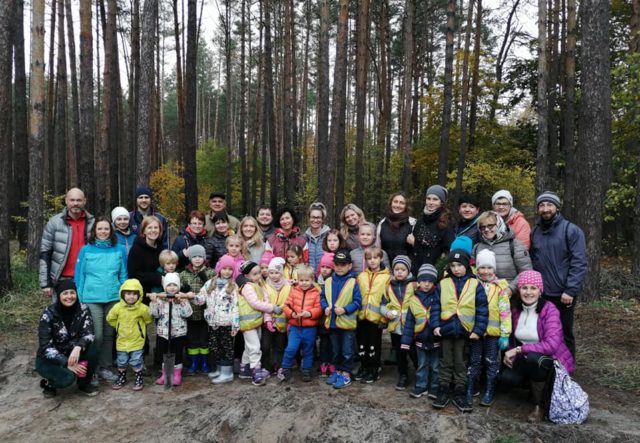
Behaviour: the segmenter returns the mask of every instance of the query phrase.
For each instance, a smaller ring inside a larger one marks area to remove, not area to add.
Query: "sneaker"
[[[402,374],[400,375],[399,376],[398,381],[395,387],[395,389],[401,391],[406,389],[408,385],[408,379],[406,375]]]
[[[333,371],[327,378],[326,383],[328,385],[334,385],[340,375],[337,371]]]
[[[57,395],[57,391],[55,387],[50,386],[47,380],[43,378],[40,382],[40,386],[43,390],[43,394],[45,398],[52,398],[56,396]]]
[[[354,376],[353,378],[357,381],[361,381],[366,375],[368,372],[365,368],[361,366]]]
[[[266,370],[262,368],[254,368],[252,372],[252,384],[255,386],[261,386],[265,384],[268,377],[269,377],[270,373]]]
[[[246,364],[240,368],[240,371],[238,377],[242,379],[249,379],[253,377],[252,371],[249,364]]]
[[[437,390],[433,389],[435,390],[430,390],[428,393],[428,398],[434,400],[438,399]]]
[[[366,384],[371,384],[379,380],[380,378],[379,372],[376,370],[372,371],[370,371],[361,381],[361,383]]]
[[[286,368],[279,368],[276,376],[280,382],[284,382],[285,383],[290,382],[292,378],[291,371],[290,369]]]
[[[126,383],[127,382],[126,377],[126,371],[119,371],[117,379],[113,384],[112,387],[113,390],[118,390],[122,388]]]
[[[118,379],[118,376],[111,371],[110,369],[106,368],[100,368],[98,371],[98,377],[103,380],[113,383],[114,382]]]
[[[313,378],[310,369],[303,369],[302,372],[302,381],[305,382],[311,382]]]
[[[427,394],[428,390],[427,388],[422,388],[416,387],[410,392],[410,396],[413,398],[420,398],[424,395]]]
[[[143,389],[143,380],[142,371],[138,371],[136,372],[135,373],[135,377],[133,389],[135,391],[139,391]]]
[[[334,385],[333,384],[334,389],[341,389],[351,385],[352,381],[351,377],[346,371],[338,376]]]
[[[328,374],[329,370],[329,364],[327,363],[321,363],[320,366],[320,372],[322,377],[326,377],[330,374]]]
[[[449,404],[450,400],[449,394],[444,389],[440,389],[437,394],[436,399],[432,402],[432,406],[437,409],[443,409]]]
[[[80,391],[81,392],[87,396],[92,397],[98,395],[99,392],[97,388],[94,387],[89,383],[81,385],[78,386],[78,387]]]
[[[454,396],[452,400],[453,404],[462,412],[472,412],[473,408],[472,405],[467,398],[466,393],[461,393],[454,395]]]

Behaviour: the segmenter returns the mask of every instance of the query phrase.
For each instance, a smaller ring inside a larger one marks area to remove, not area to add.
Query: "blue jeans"
[[[330,334],[332,353],[332,362],[336,367],[337,371],[351,372],[353,365],[354,357],[356,349],[355,331],[349,330],[331,329]]]
[[[425,389],[429,386],[429,391],[436,393],[439,388],[439,382],[440,354],[439,348],[428,350],[416,348],[418,364],[416,372],[416,378],[415,387],[418,388]]]
[[[136,371],[142,369],[143,363],[143,359],[144,349],[129,352],[123,351],[117,351],[117,368],[121,370],[126,370],[128,366],[129,366]]]
[[[316,331],[316,327],[305,327],[289,326],[288,344],[284,352],[281,366],[288,369],[292,368],[298,350],[302,347],[302,369],[308,370],[312,368],[313,364],[314,349],[315,345]]]

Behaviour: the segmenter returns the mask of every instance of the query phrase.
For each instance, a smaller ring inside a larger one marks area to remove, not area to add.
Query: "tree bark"
[[[181,161],[184,146],[185,128],[185,100],[183,76],[182,43],[180,28],[180,23],[178,17],[178,7],[177,0],[173,0],[174,33],[176,57],[176,94],[178,117],[178,124],[176,144],[167,152],[167,161]]]
[[[241,208],[243,214],[248,214],[250,197],[249,192],[250,177],[248,167],[248,162],[246,150],[247,142],[247,137],[245,123],[247,119],[247,107],[246,103],[247,95],[246,64],[246,28],[247,24],[246,15],[246,0],[242,0],[241,5],[241,12],[240,37],[241,41],[240,46],[241,55],[240,58],[240,86],[239,105],[240,109],[238,146],[241,169]]]
[[[610,63],[609,44],[609,3],[596,0],[583,0],[580,9],[582,32],[581,59],[590,61],[582,65],[581,86],[581,98],[579,110],[577,157],[580,161],[580,165],[574,165],[578,171],[576,191],[576,200],[581,203],[575,207],[576,221],[585,232],[588,269],[583,287],[584,299],[588,301],[599,297],[600,262],[602,247],[602,230],[605,194],[610,184],[612,171]]]
[[[283,116],[281,124],[282,132],[282,150],[284,167],[287,172],[283,173],[284,179],[284,189],[285,205],[289,206],[293,203],[295,196],[295,187],[294,182],[297,177],[296,170],[294,163],[292,141],[293,127],[293,123],[296,118],[293,111],[295,97],[293,91],[294,84],[296,80],[293,65],[293,53],[292,42],[293,38],[292,29],[292,25],[294,12],[290,0],[284,0],[284,14],[285,22],[284,27],[283,50],[284,54],[283,65],[283,103],[282,110]]]
[[[631,26],[629,50],[630,54],[636,56],[640,53],[640,0],[632,0],[632,7]],[[634,223],[634,252],[632,262],[632,272],[634,276],[640,274],[640,224]],[[636,170],[636,198],[634,212],[635,217],[640,216],[640,170]],[[637,122],[637,118],[638,112],[636,107],[633,114],[634,118],[633,120]],[[638,145],[638,141],[636,139],[635,144],[636,150]],[[637,96],[639,92],[636,88],[635,95]],[[635,127],[638,128],[638,122]]]
[[[72,99],[71,106],[71,128],[70,139],[68,143],[70,156],[67,160],[69,166],[69,183],[75,186],[78,182],[78,167],[79,163],[78,154],[79,138],[80,134],[79,111],[79,101],[78,84],[77,67],[76,50],[74,32],[74,25],[71,4],[71,0],[65,0],[65,5],[69,56],[69,60],[71,79],[71,95]]]
[[[66,116],[67,98],[67,82],[65,36],[64,15],[64,0],[56,0],[57,4],[58,17],[57,30],[58,34],[57,41],[57,59],[56,82],[55,126],[54,152],[53,161],[55,170],[53,180],[55,194],[64,194],[68,183],[67,168],[67,159],[69,155],[67,141],[67,120]]]
[[[329,136],[329,62],[329,39],[330,17],[329,0],[321,0],[320,7],[318,46],[318,53],[316,65],[317,88],[317,114],[316,147],[319,197],[327,207],[328,220],[332,220],[335,212],[333,185],[335,178],[335,171],[333,167],[323,168],[319,165],[327,165],[330,157]]]
[[[190,211],[198,208],[197,173],[196,160],[196,114],[195,110],[197,105],[197,58],[198,48],[197,25],[197,0],[188,0],[187,6],[188,10],[187,17],[186,78],[186,109],[192,110],[185,117],[185,142],[183,154],[185,189],[185,219]]]
[[[275,127],[275,115],[273,103],[273,92],[274,88],[273,77],[273,62],[271,38],[271,14],[272,4],[270,0],[263,0],[264,26],[264,103],[263,117],[265,120],[263,127],[263,131],[268,131],[269,158],[270,172],[270,205],[272,209],[278,207],[278,160]]]
[[[477,117],[478,97],[480,92],[479,83],[479,70],[481,51],[482,21],[483,8],[482,7],[482,0],[478,0],[477,5],[474,46],[474,60],[471,83],[471,99],[469,115],[469,148],[472,149],[475,145],[475,138]]]
[[[386,150],[388,130],[390,120],[391,98],[390,83],[388,79],[389,65],[388,61],[389,43],[389,27],[388,0],[383,0],[379,2],[379,25],[377,29],[377,33],[380,58],[380,62],[378,72],[378,109],[379,113],[378,124],[376,134],[376,142],[380,155],[378,162],[377,173],[379,177],[383,177],[383,190],[384,194],[388,194],[390,185],[389,180],[389,159],[385,154]],[[383,210],[383,199],[377,199],[379,203],[377,208],[378,214]]]
[[[128,103],[128,116],[127,123],[128,129],[126,133],[127,142],[124,148],[124,160],[121,166],[121,177],[123,181],[123,186],[125,198],[129,198],[134,190],[137,165],[137,134],[136,127],[138,119],[139,99],[140,65],[140,0],[133,0],[131,14],[131,51],[129,73],[129,79],[127,103]]]
[[[413,25],[415,10],[415,5],[413,0],[405,0],[405,7],[403,41],[404,74],[403,79],[401,130],[400,133],[400,148],[402,151],[403,164],[401,176],[402,176],[400,187],[403,191],[408,193],[410,188],[411,168],[411,146],[410,129],[412,104],[413,53],[414,49],[413,34]]]
[[[55,125],[55,86],[56,82],[54,77],[55,67],[55,41],[57,0],[52,0],[51,5],[50,36],[49,41],[48,67],[46,115],[47,123],[45,137],[45,141],[44,164],[45,168],[44,175],[46,189],[54,191],[54,178],[55,174],[54,157]]]
[[[93,205],[95,193],[94,156],[94,132],[95,128],[94,115],[94,95],[92,17],[92,0],[81,0],[80,5],[80,82],[79,99],[80,113],[79,118],[80,127],[78,153],[78,173],[79,185],[84,192],[88,202]]]
[[[456,0],[448,0],[447,13],[447,26],[446,35],[445,58],[444,87],[444,98],[441,133],[440,138],[438,174],[438,183],[446,187],[448,167],[448,157],[451,122],[453,68],[453,51],[456,9]]]
[[[548,160],[549,152],[548,91],[549,75],[547,59],[547,36],[546,31],[547,17],[546,0],[538,0],[538,74],[537,97],[537,114],[538,126],[537,133],[538,139],[537,143],[536,166],[536,194],[543,192],[547,187],[549,175],[549,169]]]
[[[564,56],[565,98],[563,131],[563,135],[565,156],[565,186],[563,212],[570,220],[574,217],[573,209],[575,205],[576,182],[575,175],[577,168],[574,166],[576,162],[575,143],[575,83],[576,61],[575,53],[576,49],[577,20],[576,11],[576,0],[568,0],[567,5],[567,35],[566,52]]]
[[[363,160],[364,148],[366,108],[369,43],[369,8],[370,4],[369,0],[360,0],[358,4],[357,33],[356,76],[356,88],[355,92],[356,100],[356,111],[357,115],[356,126],[355,159],[355,204],[360,207],[364,207],[364,179]]]

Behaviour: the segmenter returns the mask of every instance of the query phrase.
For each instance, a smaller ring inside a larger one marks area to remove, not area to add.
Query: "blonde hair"
[[[364,253],[365,257],[365,259],[369,259],[376,256],[382,259],[384,257],[382,249],[378,247],[372,246],[366,249]]]
[[[250,216],[245,216],[241,221],[239,227],[237,235],[241,238],[247,243],[249,243],[249,241],[253,241],[256,248],[260,249],[263,245],[263,237],[259,226],[257,221],[254,217]],[[253,223],[256,230],[254,234],[251,238],[245,239],[243,234],[242,229],[246,223]]]
[[[232,241],[236,241],[240,243],[241,251],[241,255],[246,259],[250,259],[248,249],[246,243],[243,238],[239,235],[238,234],[228,235],[225,241],[225,246],[227,249],[227,254],[228,252],[228,246]]]
[[[174,251],[168,249],[164,249],[159,255],[159,261],[160,265],[164,267],[167,264],[178,264],[179,260],[178,256],[177,255]]]
[[[225,287],[225,292],[229,295],[238,290],[238,286],[233,278],[229,278],[227,283]],[[208,293],[209,295],[215,291],[217,287],[216,283],[218,278],[219,278],[218,274],[214,274],[209,281]]]
[[[496,212],[492,211],[484,211],[478,218],[476,223],[479,228],[480,224],[486,220],[493,220],[494,223],[497,223],[497,220],[499,216]]]
[[[313,280],[315,280],[315,274],[311,267],[307,265],[298,265],[296,269],[298,277],[298,280],[301,276],[305,276],[312,279]]]
[[[360,225],[367,222],[363,211],[356,205],[352,203],[348,203],[342,210],[340,214],[340,232],[343,238],[348,239],[349,237],[349,227],[346,222],[346,212],[350,210],[354,211],[359,217],[359,223]]]

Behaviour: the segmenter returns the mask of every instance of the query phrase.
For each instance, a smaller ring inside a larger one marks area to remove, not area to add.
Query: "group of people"
[[[183,364],[188,374],[206,373],[214,384],[232,382],[235,374],[261,386],[273,373],[281,382],[288,383],[299,365],[302,381],[312,381],[315,367],[334,389],[344,389],[354,382],[375,383],[382,374],[381,348],[384,329],[390,334],[393,363],[397,365],[397,390],[409,389],[409,362],[416,368],[411,397],[429,396],[435,408],[444,408],[451,402],[463,412],[471,412],[484,369],[484,390],[479,405],[492,405],[497,384],[530,385],[535,405],[530,420],[542,419],[542,390],[556,359],[571,373],[574,369],[573,309],[586,272],[584,232],[560,214],[561,200],[554,192],[544,192],[536,198],[538,220],[533,229],[516,208],[509,190],[499,190],[491,199],[492,209],[482,213],[478,196],[463,193],[458,200],[456,221],[447,207],[448,189],[435,184],[427,189],[423,213],[411,218],[406,195],[400,192],[390,195],[383,219],[371,224],[358,206],[349,203],[340,213],[340,226],[333,230],[325,224],[328,215],[322,202],[312,203],[306,214],[308,228],[303,233],[294,210],[261,206],[255,217],[236,218],[227,213],[225,194],[211,193],[207,215],[194,209],[176,239],[170,243],[168,221],[152,206],[152,190],[138,187],[134,211],[114,207],[110,219],[89,215],[83,192],[75,187],[67,192],[64,209],[46,224],[41,247],[40,286],[54,300],[41,317],[36,368],[43,378],[41,385],[47,397],[76,382],[81,391],[95,396],[99,379],[109,380],[114,390],[126,386],[129,366],[134,374],[133,390],[142,390],[149,347],[148,326],[155,324],[156,342],[153,363],[160,368],[159,385],[170,375],[174,385],[182,384]],[[160,363],[167,352],[176,356],[169,375]]]

